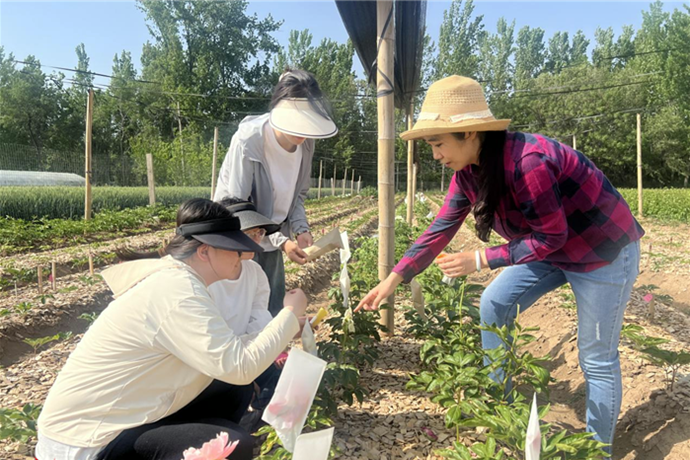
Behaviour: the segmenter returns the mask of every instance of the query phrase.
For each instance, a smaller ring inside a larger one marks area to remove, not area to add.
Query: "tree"
[[[509,25],[504,18],[499,18],[497,25],[497,33],[488,35],[482,42],[481,48],[480,79],[486,82],[485,86],[488,91],[488,98],[493,111],[497,116],[507,111],[506,105],[510,96],[509,91],[513,89],[513,80],[514,70],[511,60],[514,50],[514,36],[515,22]]]
[[[570,52],[570,56],[569,60],[572,65],[579,65],[584,64],[588,62],[587,51],[590,41],[585,37],[584,33],[579,29],[573,37]]]
[[[516,87],[521,88],[525,87],[529,81],[537,77],[543,71],[545,63],[544,29],[538,28],[531,29],[527,25],[518,32],[516,53],[515,60],[515,73]]]
[[[474,78],[478,76],[480,58],[478,54],[479,46],[484,33],[483,16],[473,17],[474,7],[472,0],[466,0],[464,4],[461,0],[453,0],[449,9],[444,12],[444,18],[440,30],[438,46],[439,51],[434,80],[438,80],[445,77],[456,74]]]
[[[556,32],[549,41],[548,54],[545,67],[548,72],[557,73],[570,63],[571,49],[568,34],[567,32]]]

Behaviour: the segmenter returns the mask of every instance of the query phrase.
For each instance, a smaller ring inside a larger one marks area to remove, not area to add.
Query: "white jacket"
[[[157,260],[141,260],[118,265],[104,271],[103,276],[113,291],[115,299],[89,329],[62,369],[49,393],[38,421],[38,431],[42,436],[71,446],[84,447],[100,447],[106,445],[125,429],[154,422],[177,411],[189,403],[215,379],[238,385],[249,384],[273,362],[299,330],[298,320],[291,311],[284,310],[252,341],[246,345],[228,326],[210,296],[204,281],[188,266],[169,257]]]

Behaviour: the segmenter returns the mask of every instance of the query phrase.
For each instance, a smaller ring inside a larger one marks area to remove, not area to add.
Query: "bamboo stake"
[[[215,195],[216,185],[216,176],[217,162],[218,148],[219,128],[215,126],[214,131],[213,156],[212,163],[212,170],[211,193],[211,199],[213,200]]]
[[[418,170],[416,161],[413,165],[412,184],[412,197],[413,203],[416,198],[417,188],[417,176]]]
[[[379,238],[379,279],[382,281],[388,277],[393,267],[395,254],[394,211],[394,144],[395,140],[393,83],[394,79],[394,59],[393,55],[395,47],[394,21],[388,20],[393,11],[393,0],[377,0],[377,34],[379,41],[377,64],[378,69],[377,76],[378,141]],[[387,335],[392,336],[394,332],[394,304],[395,298],[393,294],[385,301],[389,308],[381,311],[381,322],[387,329]]]
[[[408,224],[412,226],[414,203],[413,183],[414,157],[414,141],[410,140],[407,144],[408,148],[407,167],[407,210],[406,219]],[[412,120],[414,108],[412,102],[409,108],[409,112],[407,116],[407,124],[409,130],[413,127],[413,120]]]
[[[353,168],[352,172],[351,185],[351,196],[354,195],[354,185],[355,171]]]
[[[57,262],[53,261],[51,263],[51,273],[52,277],[51,286],[53,291],[57,290],[56,289],[56,263]]]
[[[360,194],[361,192],[361,185],[362,179],[360,174],[358,182],[357,193]]]
[[[94,264],[93,255],[90,251],[89,253],[88,257],[89,269],[90,276],[93,276],[94,274]]]
[[[637,172],[638,194],[638,217],[643,217],[643,197],[642,174],[642,155],[641,120],[641,115],[639,112],[637,115]]]
[[[88,221],[91,219],[92,209],[92,191],[91,187],[92,171],[92,132],[93,110],[94,96],[93,89],[89,89],[87,103],[86,123],[85,144],[85,198],[84,219]]]
[[[152,154],[146,154],[147,174],[148,187],[149,197],[149,205],[154,206],[156,202],[155,191],[155,183],[154,176],[153,161]]]
[[[318,184],[318,193],[317,198],[320,199],[321,199],[322,180],[323,172],[323,160],[320,160],[320,168]]]
[[[347,167],[346,167],[344,172],[342,184],[342,196],[345,196],[345,192],[347,175]]]
[[[336,175],[336,168],[337,166],[334,162],[334,168],[333,175],[331,181],[332,195],[330,196],[334,197],[335,195],[335,180],[337,176]]]
[[[186,171],[184,151],[183,146],[181,117],[180,104],[178,100],[177,105],[177,116],[179,133],[180,143],[181,162],[182,170],[182,177],[183,185],[186,186]]]
[[[43,276],[42,267],[38,265],[37,269],[38,287],[38,292],[39,294],[43,294]]]
[[[575,134],[573,134],[573,138],[572,142],[573,146],[572,146],[574,150],[577,150],[577,139]]]

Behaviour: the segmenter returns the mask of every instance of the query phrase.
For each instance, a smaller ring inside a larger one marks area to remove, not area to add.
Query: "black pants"
[[[256,378],[255,383],[260,387],[260,392],[258,396],[252,404],[253,408],[259,410],[263,410],[266,408],[274,394],[276,386],[282,372],[282,369],[278,368],[274,363],[269,366],[269,368]]]
[[[200,448],[202,444],[214,438],[221,432],[227,432],[231,441],[239,440],[237,447],[228,458],[232,460],[251,460],[253,451],[254,441],[251,435],[241,428],[237,424],[249,405],[253,391],[251,385],[237,386],[214,380],[211,385],[189,404],[177,412],[156,422],[125,430],[102,450],[96,460],[180,460],[183,456],[183,451],[191,447]]]

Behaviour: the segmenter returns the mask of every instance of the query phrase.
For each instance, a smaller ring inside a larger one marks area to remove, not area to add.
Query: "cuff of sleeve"
[[[279,313],[272,321],[278,321],[284,325],[284,331],[288,334],[290,339],[298,333],[300,328],[298,319],[295,314],[291,311],[287,309],[283,308]]]
[[[275,234],[269,236],[269,240],[273,246],[277,248],[278,249],[282,248],[281,247],[289,238],[280,232],[276,232]]]
[[[309,225],[305,222],[299,222],[297,223],[291,223],[291,228],[293,236],[294,235],[298,235],[302,233],[309,232],[310,230]]]
[[[413,270],[412,270],[408,267],[400,266],[400,264],[399,264],[394,267],[392,271],[396,273],[402,277],[403,279],[403,284],[408,284],[414,278],[415,274]]]
[[[511,265],[509,252],[507,244],[498,246],[485,249],[485,253],[490,269],[494,270],[495,269]]]

